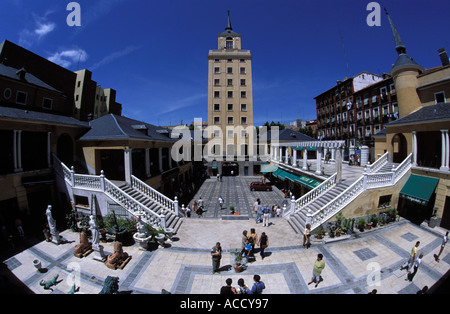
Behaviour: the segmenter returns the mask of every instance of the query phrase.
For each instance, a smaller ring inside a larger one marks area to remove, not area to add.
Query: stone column
[[[282,148],[280,145],[279,150],[279,162],[282,162]]]
[[[162,147],[158,148],[158,156],[159,168],[161,174],[163,171],[162,153],[162,148],[160,148]]]
[[[332,147],[331,150],[331,161],[335,161],[336,159],[336,149],[337,149],[336,147]]]
[[[307,165],[307,147],[304,147],[303,152],[303,170],[308,170]]]
[[[442,146],[441,152],[442,150],[441,157],[441,165],[440,170],[449,170],[446,159],[448,154],[447,151],[448,151],[448,147],[446,144],[446,131],[448,132],[448,130],[442,130],[441,131],[441,148]]]
[[[145,151],[145,168],[147,177],[151,177],[151,169],[150,152],[150,148],[146,148]]]
[[[445,130],[445,134],[446,148],[446,166],[447,170],[450,170],[450,144],[449,133],[449,129]]]
[[[17,144],[17,153],[18,171],[23,171],[22,165],[21,152],[21,136],[22,130],[18,130],[17,133],[18,131],[17,137],[18,135]]]
[[[317,153],[316,162],[317,160],[316,169],[316,173],[320,175],[322,173],[321,170],[321,165],[322,153],[322,149],[324,148],[320,147],[317,147]]]
[[[341,181],[342,177],[342,148],[340,147],[334,149],[336,152],[336,159],[335,164],[337,176],[336,174],[336,182],[338,183]]]
[[[413,166],[417,166],[417,138],[416,131],[412,131],[412,144],[413,162]]]
[[[368,164],[369,158],[369,147],[367,146],[362,146],[361,149],[361,161],[360,165],[362,166],[366,166]]]
[[[295,167],[297,167],[297,151],[294,146],[293,151],[293,156],[292,165]]]
[[[285,149],[285,164],[289,164],[289,147],[286,146]]]
[[[127,183],[131,183],[132,167],[132,149],[130,148],[125,148],[124,151],[124,164],[125,176],[125,180]]]

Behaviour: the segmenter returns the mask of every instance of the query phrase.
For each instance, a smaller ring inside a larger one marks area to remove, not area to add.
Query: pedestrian
[[[261,202],[258,198],[257,212],[257,216],[256,223],[257,223],[261,222],[262,218],[262,207]]]
[[[244,251],[244,245],[248,239],[247,232],[248,234],[247,230],[244,230],[242,234],[241,241],[241,245],[242,249],[241,253],[245,252]]]
[[[218,200],[220,207],[221,211],[223,208],[224,200],[221,195],[220,195],[218,199]]]
[[[245,284],[243,277],[238,280],[238,289],[236,289],[238,294],[252,294],[252,292]]]
[[[220,263],[222,255],[222,249],[220,243],[221,242],[217,242],[215,246],[211,249],[212,262],[213,274],[216,272],[220,273]]]
[[[263,227],[268,227],[269,225],[270,209],[268,206],[266,206],[262,209],[263,219]]]
[[[257,213],[257,210],[260,199],[258,198],[254,203],[252,209],[253,212],[256,213]]]
[[[198,209],[198,204],[196,200],[194,200],[193,203],[193,209],[196,214]]]
[[[408,273],[406,281],[407,280],[412,281],[417,272],[418,268],[420,267],[422,263],[422,259],[424,254],[422,252],[417,259],[414,262],[413,266],[413,270],[409,272]]]
[[[439,253],[436,255],[435,253],[434,255],[435,261],[438,262],[439,262],[439,258],[445,246],[448,241],[448,230],[445,235],[444,234],[442,242],[441,244]]]
[[[198,201],[198,206],[199,208],[203,208],[204,204],[202,198],[200,197]]]
[[[262,283],[260,276],[256,274],[255,274],[253,278],[254,282],[252,289],[251,288],[252,294],[262,294],[263,290],[265,289],[265,285],[263,281]]]
[[[221,287],[220,294],[235,294],[237,293],[235,288],[231,286],[232,282],[232,280],[231,278],[227,278],[225,282],[226,282],[226,285]]]
[[[275,205],[275,208],[277,217],[280,217],[281,211],[281,207],[278,207],[276,203]]]
[[[186,208],[186,215],[189,219],[191,216],[191,209],[189,203]]]
[[[264,233],[266,232],[262,232],[261,236],[259,240],[260,250],[260,255],[262,259],[263,260],[265,256],[264,251],[268,246],[269,245],[269,241],[268,236]]]
[[[258,236],[254,228],[251,228],[250,231],[249,236],[248,234],[250,244],[252,248],[252,256],[254,251],[255,245],[258,245],[257,240],[258,242]]]
[[[221,174],[217,173],[217,180],[219,183],[220,179],[220,175]]]
[[[323,279],[321,276],[321,274],[323,270],[325,267],[325,263],[323,260],[323,255],[319,253],[316,260],[314,265],[312,278],[310,282],[307,284],[309,285],[314,282],[316,283],[315,286],[316,288],[320,282],[324,280]]]
[[[417,255],[417,251],[420,244],[420,241],[417,241],[414,247],[412,248],[410,256],[407,262],[401,266],[400,270],[402,270],[406,268],[408,270],[411,268],[416,259]]]
[[[305,248],[309,249],[310,245],[311,245],[310,241],[311,233],[311,228],[310,224],[306,224],[306,225],[303,237],[303,248]]]
[[[250,243],[249,239],[247,239],[244,244],[243,249],[243,254],[242,252],[243,258],[244,256],[247,260],[249,259],[251,255],[253,255],[252,247]]]

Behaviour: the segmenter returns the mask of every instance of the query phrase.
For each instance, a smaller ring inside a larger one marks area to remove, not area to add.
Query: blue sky
[[[227,18],[227,10],[231,10],[232,29],[242,35],[242,48],[250,50],[253,56],[254,122],[258,126],[266,121],[290,122],[298,118],[307,120],[316,118],[314,97],[334,86],[338,80],[366,71],[377,73],[388,72],[397,57],[389,24],[383,8],[381,14],[381,26],[367,26],[366,19],[370,12],[365,9],[371,1],[361,0],[230,0],[226,1],[206,0],[78,0],[81,7],[81,27],[69,27],[66,22],[68,0],[2,0],[3,6],[0,15],[0,40],[7,39],[74,71],[85,68],[93,71],[93,80],[103,87],[117,89],[117,101],[123,104],[123,115],[157,125],[190,123],[197,117],[207,121],[207,55],[210,49],[217,49],[217,34],[225,30]],[[440,62],[437,50],[442,47],[450,51],[449,13],[450,2],[440,0],[386,1],[376,1],[388,10],[407,48],[407,53],[425,68],[438,66]]]

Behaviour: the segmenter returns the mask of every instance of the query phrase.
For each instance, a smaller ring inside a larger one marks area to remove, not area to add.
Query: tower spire
[[[230,17],[230,10],[228,10],[228,16],[227,27],[224,29],[227,31],[232,31],[232,29]]]
[[[402,40],[391,18],[390,17],[386,8],[384,8],[390,24],[394,38],[396,46],[396,50],[399,55],[402,54],[406,54],[406,47],[402,41]]]

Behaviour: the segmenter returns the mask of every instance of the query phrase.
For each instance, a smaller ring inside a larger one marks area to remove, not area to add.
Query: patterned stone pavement
[[[379,294],[414,294],[424,286],[432,287],[450,268],[450,257],[449,244],[444,250],[438,264],[432,256],[438,252],[445,230],[440,228],[431,229],[425,223],[419,226],[402,219],[398,222],[348,237],[335,238],[331,241],[314,242],[310,249],[302,249],[300,238],[292,229],[284,218],[271,218],[269,228],[255,222],[250,209],[255,198],[260,197],[263,201],[271,204],[283,197],[279,191],[267,192],[250,192],[248,187],[251,177],[227,177],[221,182],[207,181],[199,192],[207,203],[208,213],[202,218],[192,217],[184,221],[178,232],[165,247],[149,251],[142,251],[135,245],[123,249],[133,257],[123,270],[110,270],[103,263],[93,260],[92,254],[80,259],[73,255],[74,246],[78,243],[78,235],[68,230],[61,233],[67,242],[58,246],[47,242],[42,242],[4,261],[11,272],[37,294],[64,294],[70,291],[74,282],[80,288],[77,294],[98,294],[107,275],[120,277],[120,291],[138,294],[161,294],[162,288],[174,294],[217,294],[227,278],[233,278],[233,285],[237,285],[237,280],[242,277],[248,285],[252,286],[254,274],[259,274],[266,285],[265,294],[365,294],[377,288]],[[255,228],[257,233],[266,232],[269,238],[269,246],[266,250],[266,257],[263,261],[258,254],[242,273],[235,273],[230,252],[240,247],[242,231]],[[412,282],[406,281],[406,271],[400,271],[400,266],[407,260],[410,251],[416,241],[422,241],[418,251],[424,253],[423,263]],[[233,204],[242,212],[247,211],[251,217],[247,220],[221,220],[216,198],[221,192],[228,205]],[[326,266],[322,274],[324,280],[317,288],[309,284],[314,262],[318,253],[323,253]],[[221,242],[224,252],[221,264],[221,274],[212,274],[210,251],[217,241]],[[38,282],[52,279],[57,273],[61,281],[52,291],[43,289]],[[40,259],[46,272],[37,272],[32,263],[36,259]],[[112,243],[105,243],[104,247],[107,254],[113,253]]]

